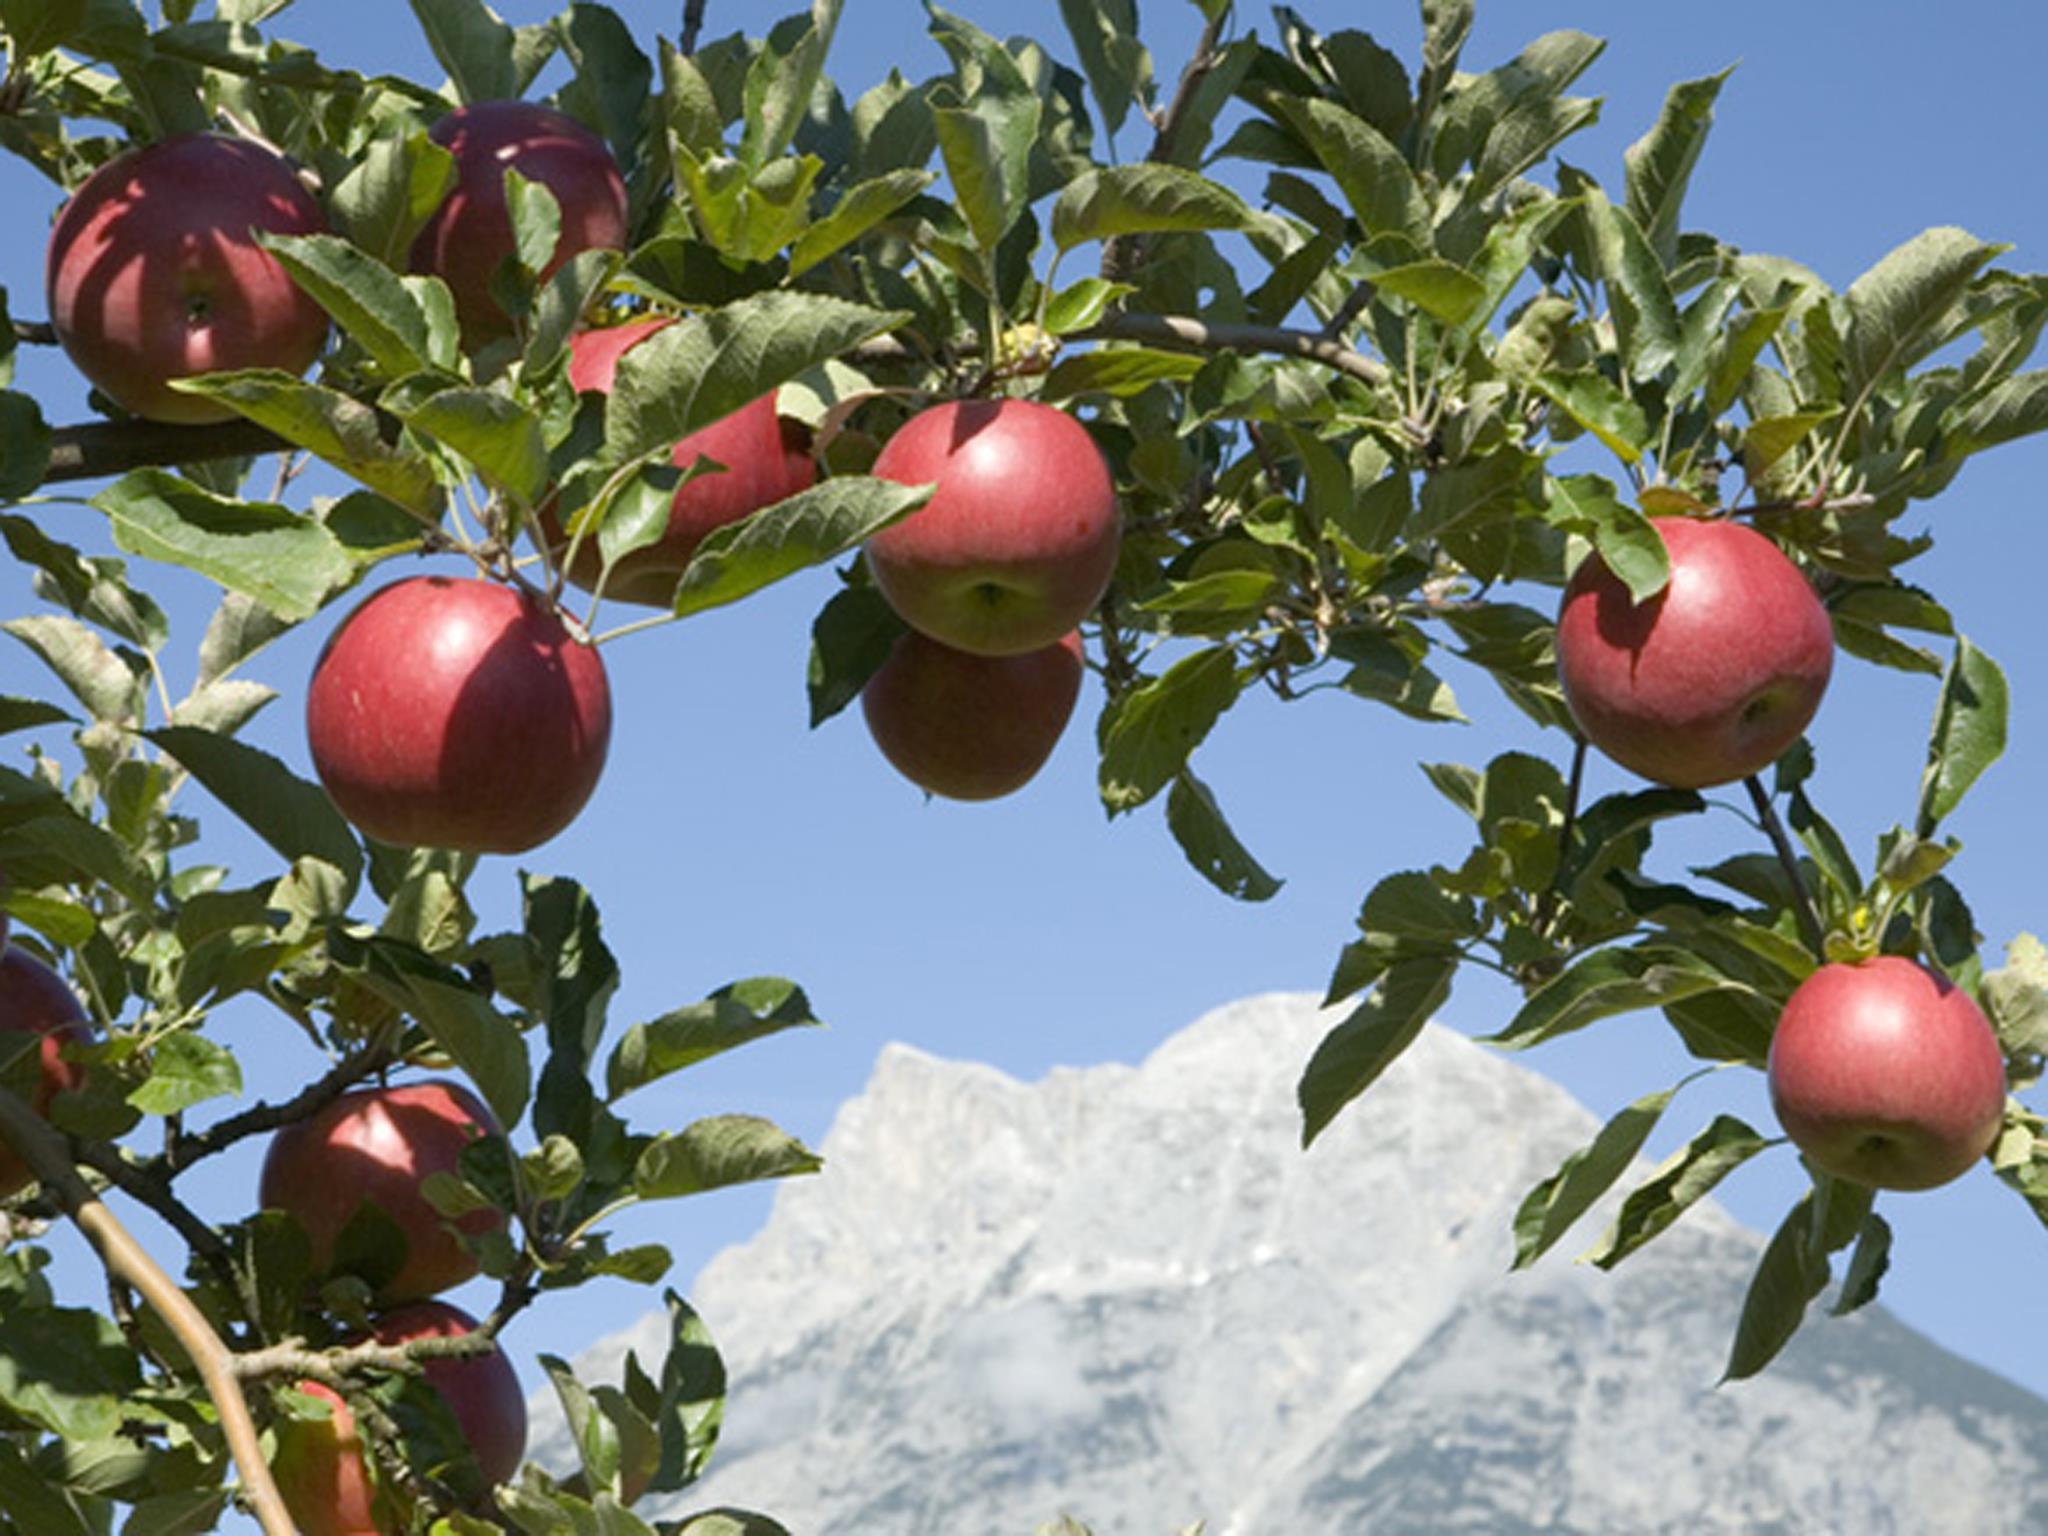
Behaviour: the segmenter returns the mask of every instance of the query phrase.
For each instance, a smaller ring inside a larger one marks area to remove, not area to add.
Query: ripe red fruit
[[[769,393],[682,439],[672,448],[671,462],[684,469],[704,458],[724,467],[701,472],[676,490],[666,531],[657,542],[629,553],[614,565],[604,596],[667,608],[679,579],[701,540],[710,532],[811,487],[817,478],[806,429],[777,415],[775,396]],[[579,333],[571,340],[568,376],[578,392],[610,393],[620,358],[636,344],[673,322],[657,319]],[[579,587],[594,589],[602,566],[594,533],[581,540],[567,576]],[[551,547],[564,548],[566,534],[551,510],[542,515],[544,533]]]
[[[234,416],[228,407],[169,388],[169,381],[208,372],[268,367],[301,374],[317,359],[328,333],[327,315],[256,241],[251,231],[295,235],[322,233],[328,228],[319,207],[282,158],[252,141],[203,133],[182,135],[126,152],[96,171],[75,193],[53,226],[46,252],[46,290],[51,322],[72,364],[106,395],[137,416],[168,423],[214,423]]]
[[[7,1037],[23,1033],[39,1034],[39,1077],[29,1100],[36,1113],[45,1115],[57,1093],[75,1089],[83,1079],[83,1067],[62,1059],[61,1052],[66,1041],[86,1039],[85,1014],[79,999],[60,975],[27,952],[10,944],[0,948],[0,1056],[12,1061],[16,1044]],[[0,1139],[0,1197],[11,1196],[34,1182],[34,1175],[4,1141]]]
[[[360,604],[331,636],[314,671],[306,702],[310,756],[322,782],[341,813],[368,835],[388,843],[484,852],[519,852],[543,843],[572,821],[594,789],[604,765],[612,720],[607,679],[596,649],[572,636],[558,615],[521,590],[480,580],[417,576],[384,588]]]
[[[271,1470],[280,1494],[302,1536],[375,1536],[380,1529],[365,1460],[365,1447],[342,1396],[319,1382],[301,1381],[297,1389],[328,1404],[331,1416],[326,1421],[279,1416]],[[446,1402],[488,1485],[495,1486],[514,1477],[524,1457],[528,1428],[524,1397],[509,1359],[496,1347],[484,1355],[428,1360],[421,1366],[426,1382]],[[377,1341],[394,1345],[423,1337],[458,1337],[475,1329],[476,1319],[445,1303],[426,1302],[388,1314],[372,1330]]]
[[[516,241],[505,198],[503,176],[508,169],[546,187],[560,205],[559,235],[554,253],[540,274],[543,281],[574,255],[589,249],[624,249],[628,236],[627,194],[616,164],[603,141],[571,116],[535,103],[498,99],[459,108],[437,121],[428,135],[455,157],[455,183],[413,243],[409,259],[413,272],[440,276],[451,289],[465,342],[473,346],[511,332],[511,321],[491,292],[491,280],[501,263],[515,253]]]
[[[1652,519],[1669,552],[1672,579],[1666,589],[1640,605],[1597,556],[1589,557],[1573,576],[1562,603],[1556,641],[1559,675],[1570,711],[1586,739],[1617,762],[1654,781],[1680,788],[1705,788],[1748,777],[1771,763],[1798,738],[1816,711],[1832,671],[1833,635],[1828,614],[1804,576],[1771,541],[1741,523],[1669,517]]]
[[[1072,417],[1048,405],[1015,399],[955,401],[929,408],[890,437],[873,466],[874,476],[909,484],[936,482],[938,490],[927,505],[867,541],[868,564],[883,595],[909,626],[959,650],[985,655],[1014,655],[1056,644],[1095,607],[1114,572],[1120,536],[1118,506],[1108,466],[1084,427]]]
[[[339,1234],[361,1204],[375,1205],[401,1229],[408,1245],[402,1267],[376,1293],[381,1304],[423,1299],[457,1286],[477,1273],[478,1263],[420,1191],[421,1182],[437,1172],[456,1173],[461,1152],[470,1142],[499,1129],[488,1108],[466,1086],[444,1079],[346,1092],[311,1117],[280,1129],[267,1149],[259,1181],[260,1205],[292,1214],[310,1237],[316,1273],[327,1270]],[[504,1227],[502,1211],[468,1212],[453,1225],[473,1237]]]
[[[1862,962],[1824,964],[1796,989],[1779,1017],[1769,1053],[1768,1076],[1774,1108],[1787,1135],[1815,1165],[1839,1178],[1878,1188],[1910,1190],[1930,1188],[1957,1178],[1990,1149],[2000,1129],[2006,1098],[2005,1062],[1994,1032],[1969,994],[1906,957],[1882,956]]]
[[[896,770],[932,794],[972,802],[1008,795],[1030,781],[1047,760],[1072,714],[1083,671],[1080,635],[1072,632],[1051,646],[1018,655],[991,657],[962,652],[913,631],[903,636],[861,693],[863,713],[876,743]]]

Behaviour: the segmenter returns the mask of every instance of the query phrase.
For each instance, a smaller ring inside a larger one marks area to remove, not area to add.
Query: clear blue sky
[[[769,1041],[640,1096],[638,1118],[653,1127],[733,1108],[766,1112],[814,1142],[891,1038],[1034,1078],[1053,1065],[1136,1059],[1209,1007],[1263,989],[1320,990],[1361,896],[1382,873],[1463,855],[1467,826],[1415,771],[1418,758],[1480,763],[1511,746],[1563,756],[1473,674],[1449,673],[1473,725],[1424,727],[1334,695],[1285,707],[1247,698],[1196,758],[1245,840],[1288,886],[1263,908],[1229,903],[1186,868],[1155,806],[1107,825],[1093,791],[1092,694],[1050,767],[1020,796],[980,807],[926,801],[875,754],[855,711],[809,733],[803,686],[809,618],[831,585],[820,572],[749,604],[618,643],[608,651],[618,720],[608,774],[580,822],[523,863],[590,883],[627,976],[614,1015],[621,1026],[749,973],[786,973],[804,982],[831,1030]],[[2037,63],[2048,49],[2048,12],[2032,0],[1842,7],[1731,0],[1708,13],[1613,0],[1491,1],[1464,59],[1487,68],[1545,29],[1573,26],[1610,40],[1577,89],[1606,98],[1602,124],[1565,145],[1566,158],[1618,186],[1621,150],[1650,124],[1667,84],[1737,64],[1691,194],[1686,225],[1806,262],[1838,287],[1924,226],[1951,223],[2014,246],[2009,265],[2048,268]],[[2016,704],[2011,748],[1950,827],[1968,846],[1955,871],[1995,955],[2017,930],[2048,928],[2036,890],[2048,852],[2035,786],[2048,759],[2040,712],[2048,689],[2037,597],[2048,446],[2024,442],[1982,458],[1905,526],[1933,528],[1939,545],[1909,573],[1949,602],[1964,629],[2008,669]],[[1898,1235],[1884,1299],[1909,1321],[1949,1346],[2048,1393],[2048,1309],[2037,1282],[2044,1234],[2023,1205],[1982,1169],[1942,1192],[1882,1201]],[[1818,797],[1860,855],[1912,808],[1934,687],[1844,658],[1817,725]],[[1661,1021],[1644,1015],[1609,1022],[1527,1058],[1604,1114],[1687,1070]],[[308,5],[278,28],[350,67],[431,72],[400,0]],[[915,0],[850,0],[831,68],[851,96],[896,66],[918,79],[944,67]],[[621,1240],[669,1242],[683,1287],[708,1255],[759,1224],[768,1196],[737,1192],[650,1211],[621,1224]],[[0,240],[0,277],[17,315],[38,315],[48,187],[11,161],[0,162],[0,204],[17,211]],[[650,1293],[612,1284],[542,1305],[511,1336],[517,1350],[569,1353],[638,1314]],[[252,672],[285,692],[251,736],[306,770],[298,702],[324,623],[270,650]],[[1723,1107],[1769,1125],[1758,1078],[1730,1072],[1681,1095],[1651,1153],[1660,1154]],[[1736,1174],[1721,1195],[1750,1224],[1770,1228],[1802,1184],[1791,1153],[1780,1150]],[[283,1020],[257,1017],[233,1030],[258,1092],[309,1070],[309,1048]],[[1318,26],[1366,25],[1410,59],[1418,29],[1410,6],[1299,1]],[[1053,0],[961,1],[955,9],[995,31],[1032,31],[1067,53]],[[1669,843],[1668,868],[1750,849],[1755,834],[1718,813]],[[1461,981],[1446,1018],[1473,1033],[1498,1027],[1514,999],[1475,976]],[[1161,71],[1177,70],[1193,34],[1191,5],[1146,0]],[[82,393],[48,354],[26,358],[21,376],[61,420],[82,415]],[[253,1162],[228,1162],[192,1193],[212,1215],[236,1216],[254,1192]],[[473,884],[489,918],[513,912],[515,861],[493,860]],[[710,34],[763,24],[785,6],[710,0]],[[642,43],[676,26],[679,3],[621,5]],[[52,509],[52,532],[98,547],[104,531],[89,509]],[[170,584],[187,657],[202,621],[197,583]],[[26,651],[0,650],[0,691],[45,686]],[[499,7],[513,21],[539,20],[551,8],[522,0]],[[268,856],[229,836],[219,845],[254,869]],[[21,612],[20,584],[4,574],[0,608]],[[1474,1125],[1468,1155],[1483,1159],[1487,1126]],[[1271,29],[1265,10],[1246,6],[1242,23]],[[99,1292],[74,1262],[76,1295]],[[1603,766],[1593,790],[1623,782]]]

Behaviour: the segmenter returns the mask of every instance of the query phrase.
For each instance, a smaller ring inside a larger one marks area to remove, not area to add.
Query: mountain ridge
[[[1067,1508],[1106,1536],[1169,1532],[1206,1517],[1210,1536],[1418,1531],[2035,1531],[2048,1529],[2048,1403],[1917,1336],[1879,1309],[1807,1329],[1763,1378],[1712,1392],[1760,1240],[1707,1201],[1612,1275],[1552,1257],[1509,1274],[1511,1217],[1523,1194],[1598,1127],[1562,1087],[1435,1025],[1304,1154],[1292,1092],[1299,1065],[1331,1020],[1311,999],[1275,993],[1215,1009],[1134,1065],[1057,1069],[1035,1083],[893,1045],[824,1138],[825,1174],[782,1187],[763,1231],[707,1264],[691,1296],[726,1356],[732,1382],[726,1436],[707,1479],[655,1513],[729,1503],[771,1511],[800,1536],[1022,1534]],[[646,1327],[601,1342],[584,1361],[604,1380],[627,1347],[656,1348]]]

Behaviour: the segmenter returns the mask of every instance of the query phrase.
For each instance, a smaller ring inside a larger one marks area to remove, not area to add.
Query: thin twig
[[[1253,352],[1292,357],[1315,362],[1376,388],[1388,384],[1392,377],[1386,366],[1333,339],[1309,331],[1243,324],[1212,324],[1185,317],[1122,313],[1076,335],[1081,340],[1130,340],[1197,351]]]
[[[340,1389],[350,1376],[369,1369],[407,1373],[427,1359],[460,1358],[487,1354],[497,1347],[494,1340],[479,1330],[456,1335],[423,1337],[393,1344],[373,1340],[322,1350],[311,1349],[300,1339],[232,1356],[232,1373],[245,1382],[286,1375],[312,1379]]]
[[[137,1165],[146,1172],[166,1178],[253,1135],[267,1133],[311,1116],[350,1088],[391,1065],[394,1058],[388,1041],[381,1039],[344,1058],[294,1096],[279,1103],[261,1103],[212,1125],[202,1132],[181,1137],[172,1151],[157,1159],[141,1160]]]
[[[1752,774],[1744,781],[1759,819],[1790,882],[1795,895],[1795,913],[1806,941],[1817,958],[1826,960],[1825,934],[1818,910],[1784,826],[1758,776]]]
[[[60,344],[54,325],[49,322],[19,319],[11,319],[12,334],[17,342],[27,344],[53,346]]]
[[[94,1193],[72,1164],[65,1139],[15,1093],[0,1087],[0,1133],[59,1202],[96,1251],[109,1274],[132,1286],[164,1321],[193,1362],[218,1413],[225,1438],[244,1485],[247,1500],[265,1536],[294,1536],[295,1526],[280,1497],[265,1460],[254,1421],[233,1370],[231,1354],[194,1303],[161,1268]]]
[[[694,54],[702,27],[704,23],[707,0],[684,0],[678,47],[679,52],[686,57]]]
[[[55,428],[51,434],[51,459],[44,483],[102,478],[142,466],[195,463],[288,450],[291,446],[284,438],[243,418],[227,422],[197,426],[138,421],[100,421]]]

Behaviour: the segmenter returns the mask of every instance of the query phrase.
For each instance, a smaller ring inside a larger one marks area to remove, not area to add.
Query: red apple
[[[79,999],[59,974],[18,946],[0,945],[0,1039],[19,1033],[39,1033],[39,1076],[29,1101],[38,1114],[46,1114],[56,1094],[76,1088],[83,1079],[83,1067],[64,1060],[61,1053],[66,1041],[86,1039],[85,1014]],[[34,1175],[13,1151],[0,1139],[0,1197],[11,1196],[34,1182]],[[0,1047],[0,1053],[12,1058],[12,1044]]]
[[[465,341],[474,346],[512,331],[511,321],[491,292],[491,280],[503,261],[515,254],[515,237],[505,200],[503,175],[508,169],[546,187],[560,205],[560,229],[554,253],[540,274],[543,281],[574,255],[589,249],[623,249],[627,242],[628,197],[617,166],[602,139],[571,117],[536,103],[500,99],[461,107],[437,121],[428,136],[451,152],[455,162],[455,182],[413,243],[409,259],[413,272],[440,276],[451,288]]]
[[[131,413],[165,423],[226,421],[235,413],[221,404],[170,389],[170,381],[212,371],[271,367],[299,375],[315,362],[328,332],[327,315],[256,241],[251,231],[295,235],[325,232],[327,226],[319,207],[282,158],[252,141],[199,132],[123,153],[94,173],[74,194],[53,227],[46,252],[46,288],[51,321],[66,355],[95,386]]]
[[[478,1262],[420,1191],[421,1182],[437,1172],[456,1173],[460,1154],[471,1141],[499,1130],[489,1110],[467,1087],[442,1079],[346,1092],[312,1116],[281,1129],[268,1145],[259,1180],[260,1205],[292,1214],[311,1238],[316,1272],[328,1269],[339,1234],[361,1204],[378,1206],[406,1236],[407,1252],[400,1270],[378,1290],[377,1299],[384,1304],[431,1297],[462,1283],[478,1272]],[[487,1210],[466,1214],[453,1225],[473,1237],[504,1227],[503,1212]]]
[[[331,1416],[326,1421],[278,1416],[272,1470],[278,1489],[302,1536],[375,1536],[380,1530],[361,1437],[342,1395],[320,1383],[302,1380],[297,1389],[328,1404]],[[495,1486],[514,1477],[524,1457],[528,1427],[524,1397],[509,1359],[496,1347],[485,1355],[428,1360],[421,1366],[426,1382],[448,1406],[488,1485]],[[425,1337],[457,1337],[476,1328],[476,1319],[445,1303],[426,1302],[388,1314],[372,1329],[376,1340],[391,1345]]]
[[[772,393],[679,440],[671,452],[672,463],[684,469],[705,459],[723,468],[706,468],[676,490],[666,531],[657,542],[629,553],[614,565],[604,596],[665,608],[670,605],[678,581],[701,540],[712,531],[813,486],[817,476],[805,428],[778,416]],[[579,333],[571,341],[568,375],[578,392],[610,393],[620,357],[639,342],[672,322],[664,318]],[[595,587],[601,568],[595,534],[587,534],[579,544],[568,578],[587,590]],[[541,516],[546,539],[559,550],[564,546],[565,532],[550,510]]]
[[[959,651],[914,631],[902,636],[862,693],[863,713],[878,747],[902,774],[931,793],[959,800],[986,800],[1006,795],[1025,785],[1046,762],[1072,714],[1083,671],[1080,635],[1074,631],[1049,647],[1016,655],[990,657]]]
[[[571,635],[559,616],[523,590],[482,580],[416,576],[382,589],[360,604],[331,636],[315,668],[307,698],[308,745],[319,777],[342,814],[371,837],[396,845],[516,853],[544,843],[572,820],[593,792],[605,762],[612,718],[605,670],[595,648]]]
[[[937,483],[936,495],[923,508],[872,537],[866,547],[869,566],[883,595],[909,626],[959,650],[985,655],[1013,655],[1055,645],[1095,607],[1114,572],[1120,537],[1118,505],[1108,466],[1084,426],[1052,406],[1015,399],[954,401],[933,407],[912,418],[887,441],[873,467],[874,476],[909,484]]]
[[[1741,523],[1670,517],[1653,519],[1671,558],[1670,585],[1642,605],[1596,555],[1588,558],[1570,580],[1560,611],[1556,644],[1560,680],[1573,717],[1588,740],[1615,761],[1651,780],[1679,788],[1703,788],[1746,778],[1770,764],[1798,738],[1816,711],[1832,671],[1833,633],[1826,610],[1801,572],[1770,540]]]
[[[2004,1058],[1992,1028],[1969,994],[1906,957],[1883,956],[1857,963],[1830,963],[1819,968],[1795,990],[1780,1016],[1769,1051],[1768,1075],[1773,1106],[1787,1135],[1815,1165],[1840,1178],[1879,1189],[1928,1189],[1958,1177],[1990,1149],[2001,1127],[2007,1086]]]

